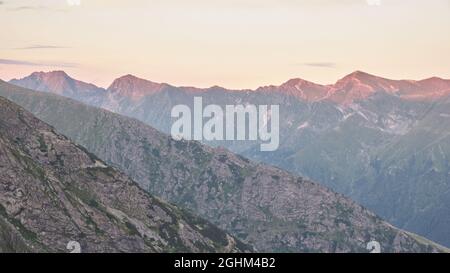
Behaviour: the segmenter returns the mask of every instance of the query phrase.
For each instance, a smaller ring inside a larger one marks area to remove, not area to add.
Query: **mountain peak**
[[[122,76],[121,76],[113,81],[115,82],[118,81],[140,81],[149,83],[158,84],[160,84],[143,78],[138,77],[132,74],[127,74]]]
[[[34,72],[29,76],[38,77],[43,77],[52,78],[59,77],[68,78],[72,78],[64,71],[60,70],[56,70],[54,71],[44,72],[42,71],[38,72]]]
[[[293,78],[282,84],[281,87],[292,87],[309,86],[317,86],[319,85],[312,82],[305,80],[301,78]]]
[[[288,81],[277,87],[269,87],[272,88],[278,88],[281,92],[309,101],[316,101],[324,98],[328,93],[328,87],[323,85],[318,84],[299,78],[295,78]]]
[[[361,70],[355,70],[355,71],[349,74],[349,75],[362,76],[375,76],[373,75],[368,73]]]
[[[60,70],[56,70],[54,71],[50,71],[46,72],[42,71],[37,71],[30,74],[30,75],[20,79],[14,79],[10,81],[17,81],[30,80],[50,82],[55,81],[64,81],[75,80],[69,76],[65,71]]]
[[[73,89],[73,85],[75,84],[75,80],[69,76],[66,72],[58,70],[60,71],[56,71],[44,72],[42,71],[38,72],[34,72],[28,76],[21,79],[14,79],[9,82],[20,86],[39,91],[50,92],[60,94],[62,94],[69,90]]]
[[[449,88],[450,80],[448,80],[438,77],[430,77],[432,78],[423,79],[425,80],[418,81],[418,83],[423,84],[433,85],[442,86],[446,85],[448,89]]]
[[[116,79],[117,80],[136,80],[134,81],[141,80],[145,80],[143,79],[131,74],[127,74],[125,75],[124,75]]]
[[[82,96],[98,96],[104,92],[104,89],[100,88],[95,85],[76,80],[68,75],[65,71],[59,70],[55,71],[43,72],[44,71],[34,72],[28,76],[21,79],[14,79],[9,82],[11,83],[26,88],[39,91],[53,93],[76,99],[78,99]]]
[[[340,104],[349,104],[355,101],[365,99],[369,97],[378,92],[395,93],[398,89],[397,81],[390,80],[380,77],[358,70],[337,81],[334,85],[331,86],[330,95],[331,100]]]
[[[382,79],[382,78],[365,72],[358,70],[353,72],[352,73],[345,76],[345,77],[338,81],[338,82],[342,82],[357,81],[365,82],[373,80]]]
[[[115,79],[108,89],[112,93],[122,96],[128,97],[134,100],[138,100],[145,96],[157,93],[168,85],[163,83],[158,83],[143,79],[130,74]]]

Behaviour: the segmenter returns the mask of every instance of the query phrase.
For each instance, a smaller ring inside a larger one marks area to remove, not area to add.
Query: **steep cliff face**
[[[248,251],[252,249],[207,222],[148,194],[129,178],[115,169],[110,167],[80,146],[76,145],[49,126],[18,106],[0,96],[0,252],[67,252],[67,244],[71,241],[79,242],[83,252],[229,252]]]
[[[25,90],[3,84],[1,94],[5,95],[28,109],[53,126],[109,163],[113,164],[138,181],[141,187],[156,195],[193,211],[262,251],[313,252],[367,252],[366,245],[371,239],[381,242],[383,252],[430,252],[443,250],[437,245],[395,228],[383,221],[379,217],[348,199],[321,186],[274,167],[255,163],[222,149],[214,149],[195,142],[177,141],[134,119],[127,118],[101,109],[90,107],[62,97]]]

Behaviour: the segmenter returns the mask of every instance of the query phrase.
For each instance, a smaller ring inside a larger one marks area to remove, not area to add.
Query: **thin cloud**
[[[36,66],[55,67],[75,67],[78,65],[74,63],[56,62],[32,62],[20,60],[4,59],[0,59],[0,64],[7,65],[15,65],[32,66]]]
[[[308,63],[304,63],[301,65],[313,67],[326,68],[334,68],[336,67],[336,63],[328,62],[312,62]]]
[[[18,6],[20,7],[9,8],[6,10],[11,12],[32,11],[37,11],[35,12],[42,11],[67,12],[70,10],[66,8],[60,8],[45,6]]]
[[[33,45],[29,46],[16,48],[13,49],[20,50],[24,50],[41,49],[65,49],[70,47],[59,46],[51,45]]]
[[[23,65],[34,66],[38,66],[38,64],[36,63],[24,61],[17,60],[1,59],[0,60],[0,64],[13,65]]]
[[[10,8],[7,10],[12,11],[18,11],[35,10],[43,10],[48,8],[44,6],[19,6],[21,7]]]
[[[25,6],[20,6],[8,8],[9,11],[16,11],[33,10],[40,10],[48,8],[46,6],[38,5],[23,5]]]

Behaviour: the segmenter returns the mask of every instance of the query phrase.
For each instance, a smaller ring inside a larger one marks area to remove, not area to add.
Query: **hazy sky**
[[[403,78],[418,79],[434,76],[450,78],[450,0],[204,0],[35,0],[0,0],[0,78],[7,80],[14,77],[22,77],[34,71],[63,70],[77,78],[106,87],[117,77],[127,74],[132,74],[158,82],[205,87],[216,85],[232,88],[253,88],[264,85],[281,83],[289,79],[298,77],[322,83],[333,83],[339,78],[355,70],[360,70],[395,79]]]

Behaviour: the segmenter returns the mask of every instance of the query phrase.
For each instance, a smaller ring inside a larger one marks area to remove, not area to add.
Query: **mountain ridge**
[[[299,78],[293,78],[280,85],[272,85],[259,87],[253,90],[249,89],[232,90],[216,86],[205,88],[176,86],[165,83],[158,83],[129,74],[120,77],[114,80],[109,87],[105,89],[97,86],[74,79],[62,71],[53,71],[51,72],[35,72],[25,78],[9,80],[10,83],[34,90],[52,92],[70,97],[76,96],[73,90],[70,94],[63,94],[62,87],[58,85],[62,78],[66,81],[71,81],[81,85],[79,90],[94,89],[98,92],[138,101],[145,97],[154,95],[166,89],[177,89],[189,93],[206,91],[219,88],[227,92],[283,92],[296,98],[311,102],[326,100],[346,105],[358,100],[364,100],[378,92],[384,92],[397,95],[402,98],[413,100],[433,100],[441,98],[450,94],[450,80],[437,77],[432,77],[420,80],[393,80],[377,76],[361,71],[355,71],[338,80],[333,84],[319,84]]]

